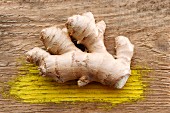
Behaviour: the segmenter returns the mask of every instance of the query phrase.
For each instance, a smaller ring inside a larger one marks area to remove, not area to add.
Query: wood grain
[[[62,112],[66,113],[75,112],[77,113],[82,112],[94,113],[105,112],[117,113],[140,112],[144,113],[151,112],[156,113],[154,112],[168,113],[170,109],[170,0],[103,0],[84,1],[82,0],[1,0],[0,3],[0,91],[2,92],[0,96],[0,113],[47,113],[45,112],[53,113]],[[135,46],[135,53],[132,62],[132,69],[143,70],[152,70],[148,75],[143,77],[144,82],[148,83],[148,86],[145,92],[145,99],[137,101],[136,103],[127,103],[119,105],[109,110],[99,109],[97,106],[108,103],[81,103],[74,105],[69,103],[57,104],[28,104],[16,101],[17,100],[2,97],[4,90],[9,90],[8,81],[18,74],[16,68],[20,65],[16,61],[17,58],[24,55],[25,52],[36,46],[43,47],[42,43],[39,40],[39,33],[42,28],[54,25],[61,27],[63,27],[68,17],[74,14],[80,14],[91,10],[95,16],[96,21],[103,20],[106,22],[107,26],[105,37],[105,44],[109,52],[114,55],[115,52],[114,47],[114,38],[119,35],[124,35],[130,38],[130,39]]]

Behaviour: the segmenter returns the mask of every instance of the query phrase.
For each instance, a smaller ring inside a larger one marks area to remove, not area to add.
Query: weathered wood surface
[[[77,0],[16,0],[1,0],[0,3],[0,90],[6,86],[8,91],[7,82],[17,74],[17,66],[16,59],[21,56],[27,51],[36,46],[42,47],[42,44],[38,38],[40,30],[45,27],[54,25],[63,26],[69,16],[76,14],[80,14],[88,11],[92,11],[97,21],[103,19],[107,25],[105,36],[105,44],[108,50],[112,54],[114,54],[114,38],[119,35],[124,35],[130,38],[130,39],[135,45],[135,53],[132,62],[132,68],[143,70],[149,69],[153,71],[143,78],[149,85],[145,93],[145,100],[139,101],[135,103],[128,103],[119,105],[107,111],[96,107],[96,103],[82,103],[79,105],[73,105],[68,103],[58,104],[27,104],[11,99],[4,99],[0,94],[0,113],[22,113],[24,112],[29,113],[33,112],[40,113],[73,112],[73,113],[84,112],[92,113],[96,112],[119,112],[123,113],[134,112],[153,112],[168,113],[170,110],[170,0],[95,0],[91,1]]]

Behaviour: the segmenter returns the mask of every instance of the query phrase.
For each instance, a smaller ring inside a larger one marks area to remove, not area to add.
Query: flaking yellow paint
[[[102,85],[99,83],[92,83],[84,87],[78,87],[76,81],[71,81],[63,84],[59,84],[50,78],[46,77],[39,76],[39,71],[38,71],[36,66],[32,65],[33,64],[22,63],[22,65],[19,69],[19,76],[14,80],[10,82],[10,86],[11,86],[10,90],[10,94],[16,96],[14,97],[20,98],[23,102],[34,103],[46,103],[50,102],[59,103],[64,101],[71,102],[83,101],[84,102],[108,102],[113,104],[111,105],[114,105],[125,102],[130,102],[138,100],[143,98],[144,89],[145,85],[142,83],[141,76],[141,71],[137,70],[132,70],[132,74],[124,88],[119,90],[106,86]]]

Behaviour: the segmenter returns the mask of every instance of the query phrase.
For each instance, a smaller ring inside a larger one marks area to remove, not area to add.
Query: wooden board
[[[74,113],[85,112],[89,113],[100,112],[119,112],[123,113],[134,112],[144,112],[142,113],[153,112],[168,113],[170,110],[170,0],[102,0],[85,1],[83,0],[12,0],[1,0],[0,3],[0,89],[1,93],[0,98],[0,113],[24,113],[22,112],[31,113],[44,113],[48,112],[50,113],[63,112],[68,113],[72,112]],[[17,67],[21,65],[15,60],[21,56],[24,56],[25,52],[36,46],[43,47],[42,43],[38,40],[39,33],[41,29],[49,26],[56,25],[62,28],[68,17],[74,14],[80,14],[88,11],[92,11],[97,21],[102,20],[106,21],[107,27],[105,34],[105,44],[109,52],[114,55],[114,38],[119,35],[124,35],[130,38],[130,39],[135,46],[135,53],[132,62],[132,69],[137,70],[152,70],[147,76],[143,76],[143,82],[147,83],[148,85],[145,91],[144,100],[138,100],[137,102],[120,104],[110,109],[104,109],[97,107],[103,104],[107,105],[107,103],[86,103],[82,102],[75,104],[68,103],[56,104],[52,103],[48,104],[30,104],[10,98],[4,98],[3,93],[4,92],[9,90],[9,86],[7,82],[15,77],[18,72]]]

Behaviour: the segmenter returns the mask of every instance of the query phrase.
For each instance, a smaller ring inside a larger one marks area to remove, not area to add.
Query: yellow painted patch
[[[108,102],[113,104],[111,105],[114,105],[125,102],[130,102],[138,100],[143,98],[144,88],[145,87],[141,79],[141,71],[137,70],[132,70],[132,74],[128,80],[128,81],[124,88],[119,90],[111,88],[107,86],[102,85],[99,83],[92,83],[84,87],[78,87],[76,81],[71,81],[63,84],[59,84],[50,78],[39,76],[38,72],[37,67],[31,64],[23,63],[21,67],[19,69],[20,75],[14,81],[10,82],[11,89],[10,90],[10,94],[15,96],[20,99],[24,102],[33,103],[43,103],[50,102],[59,103],[64,101],[71,102],[83,101],[84,102]]]

